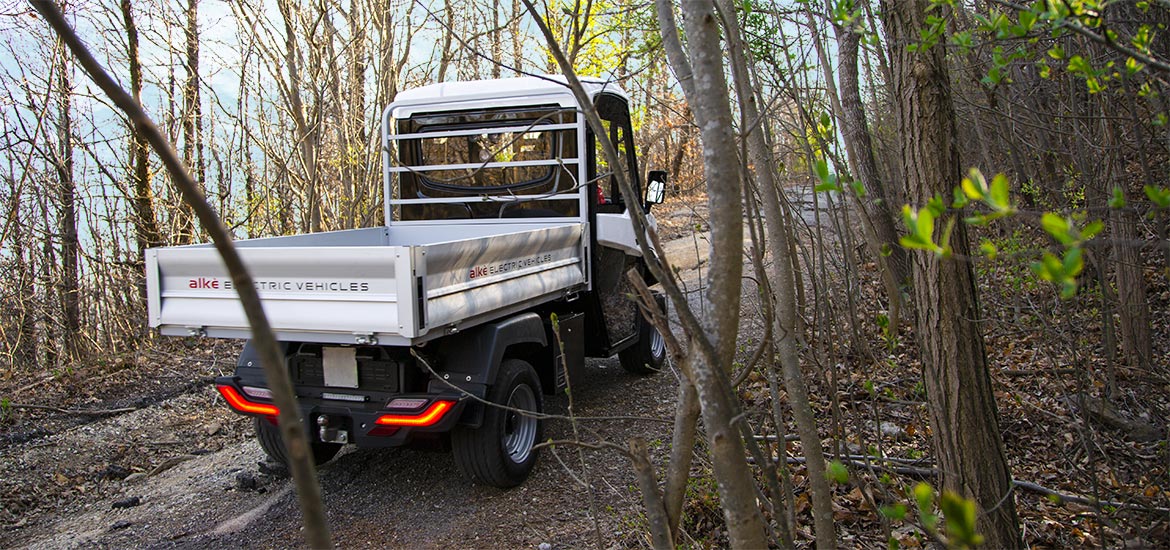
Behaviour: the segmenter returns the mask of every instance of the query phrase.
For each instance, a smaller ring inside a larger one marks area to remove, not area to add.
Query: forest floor
[[[221,548],[289,547],[301,544],[298,506],[287,475],[270,467],[252,436],[251,421],[228,410],[212,387],[213,377],[232,372],[239,344],[167,339],[130,354],[27,380],[0,380],[0,463],[0,547],[148,547]],[[1033,287],[1009,293],[1015,272],[991,267],[981,271],[987,312],[987,347],[1008,457],[1016,480],[1034,484],[1015,493],[1026,540],[1032,547],[1170,547],[1170,453],[1166,446],[1170,390],[1166,377],[1103,361],[1090,343],[1100,340],[1092,307],[1066,308],[1060,317],[1030,314],[1029,302],[1047,295]],[[448,453],[409,449],[347,450],[318,471],[335,542],[341,547],[632,548],[649,546],[633,470],[625,458],[611,451],[547,447],[527,483],[508,492],[476,486],[462,478]],[[873,265],[856,272],[862,292],[850,319],[820,323],[839,327],[807,350],[807,369],[827,448],[852,457],[850,481],[835,486],[836,534],[844,547],[887,547],[890,537],[911,548],[926,543],[912,512],[903,520],[889,520],[876,509],[910,502],[909,487],[921,480],[932,482],[928,421],[908,322],[892,345],[876,336],[881,301]],[[625,445],[632,436],[648,440],[654,465],[665,464],[679,373],[675,370],[644,378],[627,374],[614,359],[589,361],[584,382],[574,389],[574,412],[581,417],[625,416],[640,420],[581,421],[581,439]],[[675,208],[659,221],[672,240],[666,245],[688,288],[696,290],[706,269],[703,212]],[[687,547],[720,547],[726,543],[708,462],[699,454],[687,500]],[[1151,277],[1150,307],[1154,314],[1156,367],[1168,372],[1170,290],[1161,276]],[[740,391],[755,426],[770,426],[771,402],[765,380],[752,374]],[[751,281],[744,292],[742,354],[745,361],[764,334]],[[799,544],[812,545],[803,466],[792,466]],[[565,421],[547,422],[545,437],[570,440],[574,429]],[[565,413],[565,398],[546,399],[549,412]],[[799,443],[787,442],[786,456],[801,457]],[[1116,385],[1110,400],[1100,399],[1108,390],[1109,371]],[[1036,487],[1048,488],[1071,499],[1043,495]]]

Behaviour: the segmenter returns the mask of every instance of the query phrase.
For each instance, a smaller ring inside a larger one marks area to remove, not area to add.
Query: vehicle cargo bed
[[[579,222],[501,223],[469,223],[460,219],[459,223],[406,225],[237,241],[237,247],[254,280],[270,322],[279,340],[336,343],[408,344],[418,342],[543,303],[579,289],[586,282],[583,249],[584,224]],[[165,335],[200,335],[229,338],[250,338],[250,329],[224,265],[211,244],[147,250],[149,323]]]

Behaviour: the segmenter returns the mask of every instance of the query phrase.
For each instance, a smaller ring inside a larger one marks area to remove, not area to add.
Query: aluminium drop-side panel
[[[407,266],[408,261],[398,261],[409,252],[401,247],[375,246],[327,246],[321,247],[242,248],[238,250],[254,281],[272,328],[277,332],[302,333],[311,341],[313,332],[356,334],[400,334],[414,329],[411,319],[400,319],[398,265]],[[214,248],[157,248],[158,319],[152,319],[152,326],[218,329],[248,329],[249,325],[225,267]]]
[[[425,246],[426,294],[426,324],[428,328],[458,323],[466,320],[480,318],[493,311],[539,303],[551,296],[585,282],[585,264],[582,254],[583,223],[567,224]]]

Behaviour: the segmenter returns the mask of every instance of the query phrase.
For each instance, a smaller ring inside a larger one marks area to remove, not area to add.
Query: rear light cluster
[[[280,410],[275,406],[270,404],[258,403],[250,401],[240,395],[234,387],[226,385],[218,385],[217,389],[231,407],[236,410],[243,413],[254,414],[269,416],[277,416]]]
[[[453,406],[455,402],[449,401],[436,401],[422,412],[414,415],[404,415],[394,414],[382,415],[376,420],[376,424],[386,426],[399,426],[422,427],[431,426],[439,422],[444,416]]]
[[[395,427],[426,427],[436,425],[454,407],[455,401],[439,400],[431,403],[426,409],[416,413],[381,415],[375,422],[378,426]],[[252,402],[230,385],[217,385],[217,390],[234,410],[242,413],[276,417],[280,410],[272,404]],[[418,409],[430,401],[423,398],[398,398],[387,404],[387,409],[396,410]],[[249,397],[271,399],[271,391],[263,388],[244,387],[243,392]]]

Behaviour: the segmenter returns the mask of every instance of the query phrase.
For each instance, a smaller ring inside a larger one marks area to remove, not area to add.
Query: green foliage
[[[828,465],[825,475],[827,479],[836,483],[841,484],[849,483],[849,473],[844,464],[837,460],[833,460]]]
[[[1163,187],[1156,187],[1147,185],[1143,188],[1146,195],[1152,203],[1153,203],[1160,209],[1170,208],[1170,189]]]
[[[5,397],[0,399],[0,424],[7,424],[12,418],[13,407],[9,398]]]
[[[1112,195],[1108,202],[1109,207],[1117,209],[1123,208],[1127,205],[1123,188],[1115,187],[1112,190]]]
[[[960,187],[966,200],[983,202],[992,211],[987,214],[978,214],[965,219],[969,223],[984,226],[994,220],[1014,214],[1016,210],[1010,201],[1010,185],[1005,175],[997,174],[989,184],[983,174],[977,168],[972,168],[962,181]],[[964,200],[963,205],[968,204]]]
[[[955,0],[931,0],[926,9],[927,14],[924,28],[919,30],[919,41],[906,46],[908,51],[915,52],[928,50],[936,46],[945,33],[950,12],[950,8],[954,8]]]
[[[995,260],[998,256],[999,251],[995,244],[988,240],[984,240],[980,245],[980,250],[987,259],[991,260]]]
[[[973,548],[983,543],[983,537],[977,533],[975,526],[976,514],[976,507],[975,502],[950,491],[945,491],[940,498],[939,506],[945,518],[947,536],[952,547],[965,548]]]
[[[1058,285],[1061,290],[1061,298],[1068,299],[1075,295],[1078,287],[1076,279],[1082,271],[1084,266],[1082,246],[1085,242],[1093,238],[1103,230],[1104,224],[1098,220],[1091,221],[1083,228],[1078,228],[1074,220],[1048,211],[1042,216],[1041,225],[1046,232],[1066,248],[1060,257],[1050,252],[1045,252],[1039,261],[1032,263],[1030,267],[1041,279]]]
[[[893,505],[882,505],[879,510],[883,516],[894,521],[901,521],[905,519],[907,511],[907,506],[902,503],[897,503]]]
[[[1041,225],[1045,231],[1064,246],[1069,247],[1078,246],[1091,239],[1103,230],[1104,225],[1099,219],[1089,223],[1083,229],[1079,229],[1073,219],[1050,212],[1042,214]]]
[[[1039,260],[1030,264],[1031,271],[1041,279],[1059,285],[1062,298],[1068,299],[1075,295],[1078,287],[1076,279],[1084,269],[1082,246],[1101,232],[1105,225],[1098,219],[1079,227],[1076,219],[1047,211],[1041,218],[1042,228],[1065,248],[1060,254],[1045,252]],[[978,169],[972,168],[953,193],[952,209],[963,209],[974,203],[981,203],[988,211],[963,218],[965,223],[984,226],[998,219],[1014,215],[1017,211],[1011,200],[1010,185],[1004,174],[998,174],[989,181]],[[949,217],[940,242],[935,242],[934,235],[937,218],[946,214],[946,207],[939,196],[930,201],[925,209],[917,210],[908,205],[903,207],[903,220],[908,233],[899,240],[905,248],[929,251],[945,258],[950,256],[949,237],[953,228],[954,216]],[[985,239],[978,248],[984,257],[993,260],[1001,253],[995,243]],[[1114,200],[1109,203],[1116,207],[1124,206],[1124,195],[1119,189],[1114,191]],[[1146,192],[1170,205],[1170,191]]]
[[[938,525],[939,518],[933,511],[934,492],[933,488],[930,484],[923,482],[919,482],[913,489],[913,493],[919,514],[919,520],[924,528],[932,532]]]
[[[815,192],[841,192],[842,189],[835,174],[830,173],[827,162],[822,158],[816,160],[814,164],[814,170],[820,182],[814,189]]]
[[[929,208],[920,210],[914,209],[906,204],[903,208],[903,220],[908,230],[908,234],[900,238],[900,244],[906,248],[924,250],[940,255],[944,255],[944,249],[933,240],[935,216]]]
[[[923,530],[932,535],[943,539],[946,547],[967,549],[976,547],[984,543],[984,537],[976,531],[976,502],[951,491],[945,491],[936,499],[935,489],[929,483],[921,482],[914,486],[911,492],[918,511],[918,519]],[[891,519],[900,519],[905,516],[906,507],[899,504],[892,506],[882,506],[881,513]],[[938,529],[943,518],[944,531],[939,534]],[[936,504],[943,517],[935,513]]]
[[[1062,298],[1069,299],[1075,295],[1078,287],[1076,278],[1083,269],[1083,261],[1081,248],[1074,248],[1066,251],[1061,258],[1050,252],[1045,252],[1040,261],[1031,263],[1031,268],[1041,279],[1051,282],[1060,286]]]

